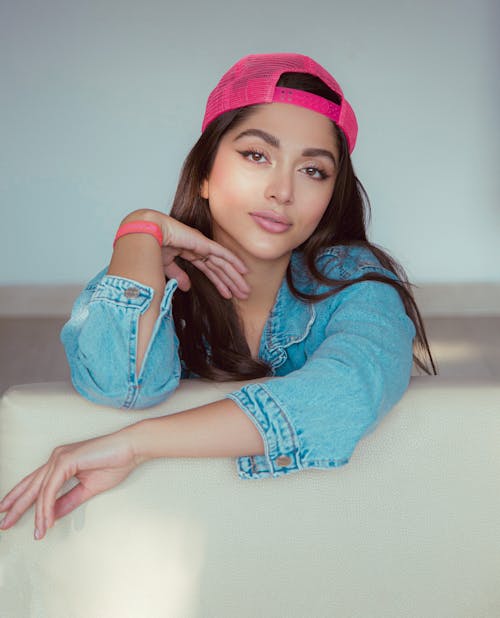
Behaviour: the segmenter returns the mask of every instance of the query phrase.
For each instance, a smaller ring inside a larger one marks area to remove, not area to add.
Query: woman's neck
[[[249,270],[245,278],[251,289],[251,291],[246,300],[234,299],[234,302],[237,308],[245,312],[260,313],[269,313],[273,306],[278,292],[286,273],[287,268],[290,258],[290,254],[277,260],[259,260],[243,258]]]
[[[253,358],[259,358],[260,343],[265,326],[276,300],[277,295],[285,275],[290,256],[285,259],[281,259],[277,262],[244,260],[249,270],[246,279],[251,289],[250,295],[244,300],[233,298],[233,303],[242,323],[246,340]]]

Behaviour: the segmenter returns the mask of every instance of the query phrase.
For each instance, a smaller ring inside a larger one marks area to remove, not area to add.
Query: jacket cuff
[[[91,297],[90,302],[97,301],[107,301],[124,307],[139,308],[141,313],[145,312],[149,306],[154,295],[154,290],[152,287],[145,285],[133,280],[122,277],[110,275],[105,275],[97,286]],[[173,293],[177,287],[177,280],[171,279],[166,284],[160,308],[160,313],[164,313],[170,306],[171,300]]]
[[[299,440],[292,426],[283,409],[271,395],[264,384],[251,384],[235,392],[231,393],[226,396],[237,404],[255,424],[264,441],[265,455],[258,456],[242,457],[238,459],[238,473],[241,478],[259,478],[280,476],[301,469]]]

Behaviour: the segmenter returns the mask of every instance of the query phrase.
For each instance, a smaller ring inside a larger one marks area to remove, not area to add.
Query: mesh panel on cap
[[[246,56],[240,60],[224,74],[216,87],[208,98],[202,130],[213,120],[223,113],[238,108],[252,105],[272,102],[276,85],[282,73],[291,72],[308,73],[321,79],[328,87],[339,95],[341,99],[339,119],[337,123],[346,135],[350,152],[354,148],[357,132],[357,123],[352,109],[344,99],[342,90],[337,82],[324,68],[309,57],[299,54],[277,53],[279,54],[259,54]]]

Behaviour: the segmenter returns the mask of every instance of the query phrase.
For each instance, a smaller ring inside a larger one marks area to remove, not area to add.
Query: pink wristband
[[[123,236],[134,233],[140,233],[149,234],[155,237],[161,247],[163,243],[163,237],[161,227],[155,223],[147,221],[137,220],[139,221],[134,221],[128,222],[120,226],[114,239],[113,246],[114,247],[117,240]]]

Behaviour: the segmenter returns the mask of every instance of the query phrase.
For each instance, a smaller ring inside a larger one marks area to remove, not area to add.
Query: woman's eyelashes
[[[325,180],[331,176],[323,169],[315,166],[307,166],[301,169],[310,177],[317,180]]]
[[[265,153],[255,149],[246,149],[248,150],[238,151],[243,158],[253,163],[261,164],[270,160]],[[301,171],[314,180],[324,180],[330,177],[330,174],[324,169],[316,165],[308,165],[301,168]]]
[[[260,163],[264,161],[268,161],[268,157],[262,152],[257,150],[249,149],[251,150],[238,151],[242,156],[243,158],[255,163]]]

